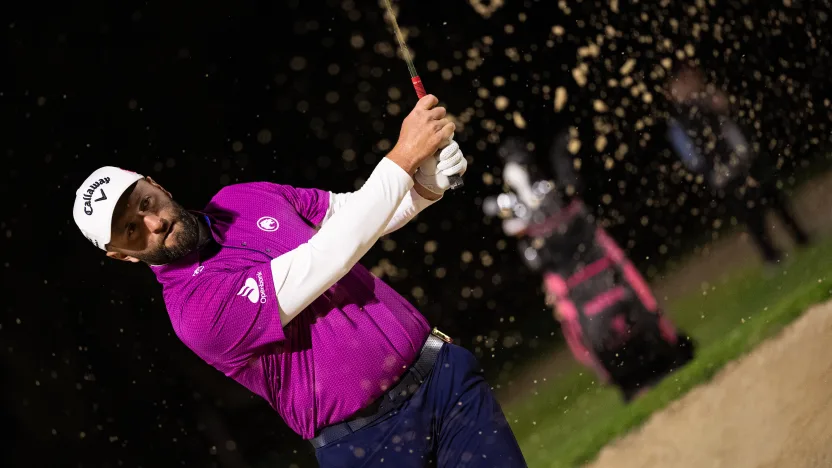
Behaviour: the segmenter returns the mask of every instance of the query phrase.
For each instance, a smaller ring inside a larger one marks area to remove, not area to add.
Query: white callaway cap
[[[83,183],[77,191],[73,209],[73,216],[76,223],[83,235],[101,249],[106,251],[106,245],[110,242],[112,218],[115,207],[125,190],[144,176],[115,167],[105,166],[92,173]]]

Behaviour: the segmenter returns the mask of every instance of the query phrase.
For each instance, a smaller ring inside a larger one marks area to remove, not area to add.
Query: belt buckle
[[[452,342],[452,338],[438,330],[438,328],[433,328],[432,332],[430,333],[440,339],[446,343],[451,344]]]

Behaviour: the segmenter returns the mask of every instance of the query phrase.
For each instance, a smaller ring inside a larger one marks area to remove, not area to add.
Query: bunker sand
[[[645,425],[606,447],[587,468],[704,468],[799,468],[832,467],[832,352],[828,351],[832,338],[832,301],[812,308],[777,336],[762,344],[749,354],[728,365],[710,382],[696,388],[649,419]]]

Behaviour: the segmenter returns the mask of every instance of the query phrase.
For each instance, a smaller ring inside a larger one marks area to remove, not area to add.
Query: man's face
[[[146,178],[138,181],[132,190],[128,189],[121,197],[115,209],[112,222],[111,240],[107,247],[109,257],[134,262],[141,261],[153,265],[167,264],[183,257],[197,248],[200,236],[200,227],[196,216],[186,210],[172,199],[169,193],[150,178]]]

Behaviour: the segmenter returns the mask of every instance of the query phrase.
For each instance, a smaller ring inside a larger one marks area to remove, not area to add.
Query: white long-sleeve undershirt
[[[419,195],[415,188],[411,188],[402,200],[390,221],[383,231],[382,235],[386,235],[396,231],[405,225],[423,210],[439,200],[428,200]],[[349,193],[330,193],[330,197],[329,208],[321,226],[325,225],[333,214],[342,210],[357,192],[351,192]]]
[[[271,269],[280,310],[281,322],[284,326],[288,323],[324,292],[349,272],[352,267],[363,257],[381,236],[394,231],[405,224],[422,210],[435,202],[424,199],[415,192],[411,176],[391,160],[384,158],[376,167],[371,176],[359,190],[344,194],[330,194],[330,206],[318,232],[306,243],[272,260]]]

